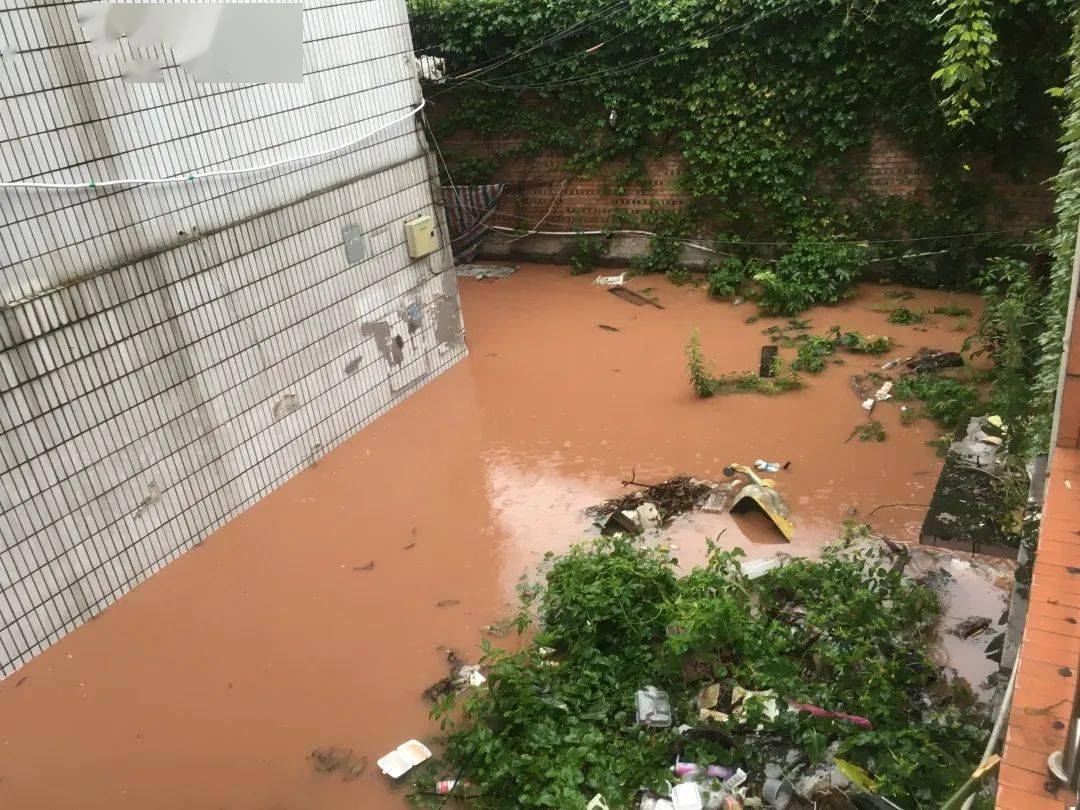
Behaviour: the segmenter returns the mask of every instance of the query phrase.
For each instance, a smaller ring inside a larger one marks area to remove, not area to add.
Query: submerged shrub
[[[612,807],[628,807],[639,787],[663,787],[678,749],[686,761],[739,765],[749,774],[752,796],[760,792],[764,769],[778,751],[797,750],[802,764],[817,763],[833,745],[836,756],[869,773],[878,793],[906,807],[936,808],[966,777],[980,757],[984,734],[970,710],[963,711],[927,653],[926,632],[940,614],[934,591],[882,566],[874,553],[828,548],[819,562],[796,558],[758,579],[748,580],[740,570],[741,551],[727,552],[710,545],[708,563],[677,579],[671,555],[618,536],[575,547],[552,563],[539,597],[534,634],[517,653],[484,648],[487,685],[437,705],[432,712],[448,731],[443,763],[430,761],[413,770],[414,803],[436,808],[445,798],[431,795],[434,780],[451,777],[468,782],[461,804],[485,808],[583,808],[591,796],[601,792]],[[693,696],[709,683],[719,684],[722,706],[729,706],[734,688],[774,691],[781,711],[774,721],[764,718],[760,701],[751,702],[746,719],[699,720]],[[675,721],[670,728],[649,729],[634,722],[634,692],[649,683],[669,693]],[[861,716],[870,727],[786,709],[789,700]],[[715,736],[683,734],[681,722],[713,729]]]
[[[976,411],[978,404],[978,395],[972,386],[961,381],[947,377],[941,377],[929,372],[923,372],[915,375],[903,376],[896,380],[891,392],[897,400],[918,400],[922,405],[922,413],[949,428],[957,428],[963,425]]]
[[[767,314],[794,315],[818,305],[837,303],[853,293],[861,271],[866,262],[866,250],[861,245],[849,243],[804,241],[796,243],[792,250],[777,261],[774,268],[756,273],[753,278],[761,288],[758,303],[760,310]]]
[[[890,311],[887,319],[889,323],[901,325],[907,325],[921,323],[924,319],[924,313],[917,311],[913,311],[902,305],[899,305]]]
[[[823,371],[826,365],[825,359],[835,353],[836,347],[836,341],[830,337],[808,336],[807,340],[800,345],[797,351],[796,357],[792,364],[792,368],[798,371],[806,371],[812,373]]]
[[[717,264],[710,266],[707,278],[707,285],[709,294],[714,297],[721,298],[732,296],[761,268],[760,263],[753,259],[744,261],[736,257],[725,257]]]
[[[573,252],[570,257],[571,275],[581,275],[590,273],[593,269],[597,260],[605,256],[607,252],[607,242],[599,236],[580,234],[575,239]]]
[[[687,371],[691,384],[698,396],[706,398],[719,394],[750,393],[777,394],[801,388],[802,383],[797,374],[778,357],[774,358],[771,369],[772,377],[762,377],[751,372],[733,372],[715,376],[708,367],[701,350],[699,333],[695,328],[692,332],[685,350],[687,358]]]
[[[891,350],[893,344],[891,337],[872,335],[865,336],[858,332],[850,331],[840,335],[837,342],[853,353],[884,354]]]

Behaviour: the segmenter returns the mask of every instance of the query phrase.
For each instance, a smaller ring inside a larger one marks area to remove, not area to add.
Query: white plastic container
[[[703,802],[700,788],[696,783],[690,782],[684,782],[674,786],[671,793],[671,799],[675,810],[703,810]]]
[[[398,779],[414,767],[432,756],[431,751],[422,743],[413,738],[399,745],[396,749],[379,759],[377,763],[381,771],[392,778]]]

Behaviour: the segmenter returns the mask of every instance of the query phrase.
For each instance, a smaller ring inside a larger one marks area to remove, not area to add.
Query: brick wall
[[[645,211],[653,204],[679,206],[682,200],[675,183],[680,164],[679,157],[669,157],[648,163],[646,168],[654,185],[647,193],[635,188],[625,197],[609,192],[624,164],[610,164],[594,177],[571,179],[559,195],[563,180],[569,176],[564,159],[553,154],[531,159],[512,159],[500,165],[493,180],[511,184],[500,206],[501,217],[496,224],[511,226],[533,225],[549,212],[543,229],[563,231],[566,227],[599,228],[609,224],[611,213],[617,210]],[[868,150],[851,158],[873,192],[883,196],[892,195],[916,200],[926,196],[933,178],[919,160],[888,137],[877,135]],[[1045,183],[1036,180],[1021,182],[975,167],[990,178],[996,191],[989,215],[991,224],[1006,227],[1036,228],[1049,224],[1054,196]],[[465,135],[446,140],[448,150],[480,156],[504,153],[516,144],[512,141],[489,143]],[[1047,166],[1046,177],[1055,170]]]

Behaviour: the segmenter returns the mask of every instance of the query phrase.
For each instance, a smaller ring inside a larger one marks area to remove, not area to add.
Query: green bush
[[[774,358],[772,369],[772,377],[765,378],[751,372],[734,372],[715,376],[708,367],[700,347],[700,339],[698,331],[694,329],[685,349],[687,360],[687,371],[693,389],[700,397],[705,398],[720,394],[749,393],[777,394],[801,388],[802,382],[792,368],[785,365],[779,357]]]
[[[887,319],[889,323],[901,325],[909,325],[923,322],[924,318],[924,313],[917,311],[913,311],[902,305],[899,305],[890,311]]]
[[[837,303],[853,293],[861,271],[866,262],[866,249],[859,245],[849,243],[804,241],[796,244],[792,250],[777,261],[774,268],[756,273],[753,279],[760,285],[759,308],[766,314],[794,315],[818,305]]]
[[[430,795],[434,780],[454,777],[468,782],[463,805],[489,809],[544,808],[579,810],[598,792],[615,808],[628,808],[638,788],[663,786],[678,749],[684,761],[738,765],[749,773],[751,795],[759,795],[764,769],[780,753],[795,748],[803,765],[819,761],[835,743],[838,756],[869,772],[878,793],[908,808],[938,808],[978,762],[985,734],[970,710],[965,711],[927,653],[927,630],[940,614],[934,592],[882,567],[873,553],[826,549],[820,561],[793,559],[761,578],[748,581],[739,568],[740,551],[723,552],[710,544],[708,564],[676,579],[673,559],[663,550],[637,547],[622,535],[575,547],[563,557],[552,558],[545,588],[539,588],[536,631],[518,653],[483,647],[488,684],[437,705],[432,712],[448,731],[443,762],[429,761],[412,772],[414,803],[436,808],[445,798]],[[714,726],[714,737],[684,735],[677,729],[683,721],[701,727],[692,699],[700,688],[719,682],[725,708],[735,685],[752,690],[774,690],[782,707],[786,698],[868,718],[873,728],[785,710],[773,721],[763,719],[760,703],[751,703],[746,723],[735,717]],[[650,729],[634,723],[634,692],[648,683],[669,692],[675,720],[670,728]]]
[[[832,338],[817,336],[809,336],[807,340],[800,345],[797,351],[795,359],[792,363],[792,368],[798,371],[806,371],[812,373],[818,373],[824,370],[826,364],[825,359],[836,352],[836,342]]]
[[[922,412],[945,427],[954,429],[963,426],[976,411],[978,406],[978,396],[973,387],[956,379],[945,377],[939,377],[929,371],[913,375],[903,376],[896,380],[892,390],[893,396],[899,400],[918,400],[922,405]]]
[[[606,240],[601,237],[594,235],[579,234],[576,238],[573,251],[570,258],[571,275],[581,275],[589,273],[594,269],[596,261],[606,255],[608,247]]]
[[[707,277],[707,286],[709,294],[716,298],[723,298],[733,296],[760,268],[760,264],[754,260],[743,261],[736,257],[724,257],[719,263],[710,266]]]

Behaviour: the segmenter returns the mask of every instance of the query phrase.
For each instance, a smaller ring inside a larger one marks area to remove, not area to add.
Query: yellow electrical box
[[[432,217],[427,215],[405,222],[406,239],[409,253],[412,258],[420,258],[436,251],[437,246],[435,226]]]

